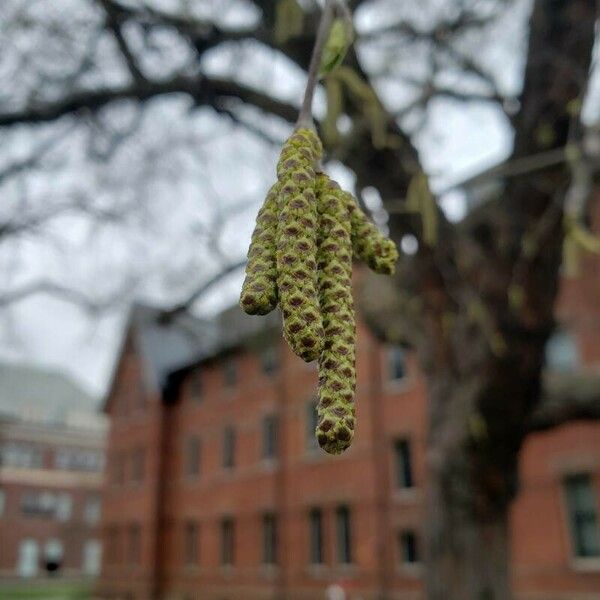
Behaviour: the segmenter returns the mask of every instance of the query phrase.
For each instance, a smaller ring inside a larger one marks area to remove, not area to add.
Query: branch
[[[124,37],[122,30],[122,24],[121,7],[111,0],[98,0],[106,14],[107,20],[107,24],[114,36],[132,77],[138,82],[144,82],[145,78],[138,65],[138,62],[131,51],[127,42]]]
[[[263,110],[293,123],[297,114],[296,108],[246,85],[231,80],[203,77],[198,78],[179,76],[163,82],[135,82],[127,86],[115,88],[103,88],[91,91],[79,91],[56,101],[31,106],[20,111],[0,113],[0,126],[51,122],[67,115],[85,112],[96,112],[113,102],[121,100],[135,100],[143,102],[159,96],[180,93],[190,96],[197,105],[213,106],[218,98],[238,98]]]
[[[576,420],[600,420],[600,375],[583,375],[579,374],[569,375],[547,375],[544,381],[543,398],[539,408],[532,416],[527,428],[528,432],[539,432],[548,430]]]
[[[165,310],[162,315],[162,320],[167,321],[187,310],[203,295],[229,275],[234,273],[246,266],[247,259],[245,259],[231,264],[225,267],[210,279],[202,284],[188,296],[186,300],[170,309]]]
[[[116,298],[103,301],[95,301],[82,292],[51,281],[41,281],[30,283],[16,289],[3,293],[0,297],[0,308],[20,301],[32,296],[43,294],[50,295],[72,304],[82,307],[91,312],[95,312],[106,309],[116,303]]]

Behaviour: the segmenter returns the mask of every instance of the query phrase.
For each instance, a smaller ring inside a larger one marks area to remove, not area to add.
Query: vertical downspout
[[[391,526],[389,512],[389,468],[387,456],[387,434],[384,414],[382,380],[382,365],[380,359],[380,344],[369,334],[369,343],[370,399],[373,449],[372,453],[375,478],[376,540],[378,563],[378,600],[388,600],[390,591],[390,566],[389,562],[390,550],[387,546],[387,534]]]

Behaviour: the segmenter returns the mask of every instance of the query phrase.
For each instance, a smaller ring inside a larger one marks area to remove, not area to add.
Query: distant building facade
[[[341,457],[327,457],[316,446],[314,437],[316,369],[291,355],[280,338],[277,314],[260,320],[243,317],[236,308],[225,313],[212,329],[204,329],[185,316],[165,325],[155,310],[139,307],[133,313],[106,408],[111,420],[102,529],[105,550],[98,592],[101,598],[139,600],[317,600],[329,597],[350,600],[416,600],[421,598],[421,533],[426,472],[426,390],[414,356],[404,348],[384,346],[359,322],[357,358],[357,427],[353,447]],[[519,598],[526,600],[598,600],[600,596],[600,423],[577,422],[531,436],[523,447],[520,464],[522,487],[512,511],[512,573]],[[562,326],[547,347],[549,371],[600,373],[600,260],[584,258],[585,278],[564,283],[557,317]]]
[[[14,415],[0,416],[0,576],[2,580],[52,577],[81,578],[92,578],[98,575],[101,563],[101,539],[99,526],[101,514],[101,499],[105,458],[104,451],[106,429],[104,419],[75,410],[75,418],[61,422],[55,418],[50,421],[39,418],[20,418]],[[80,424],[76,428],[72,422]]]

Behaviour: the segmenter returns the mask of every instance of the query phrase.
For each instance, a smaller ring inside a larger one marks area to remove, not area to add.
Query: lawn
[[[48,582],[40,583],[28,582],[25,583],[5,585],[0,584],[0,600],[88,600],[90,597],[90,587],[86,585],[61,582]]]

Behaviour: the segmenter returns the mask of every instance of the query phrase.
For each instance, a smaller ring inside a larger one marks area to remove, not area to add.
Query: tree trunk
[[[463,413],[458,420],[449,415],[441,422],[438,416],[431,418],[428,460],[428,475],[425,531],[424,531],[426,570],[425,588],[428,600],[508,600],[512,599],[509,572],[509,546],[508,513],[516,479],[516,448],[506,448],[503,467],[491,465],[482,470],[482,462],[488,462],[485,447],[479,447],[475,440],[485,438],[485,433],[477,429],[484,426],[459,409],[472,410],[476,396],[469,392],[469,385],[458,385],[447,395],[447,385],[437,386],[433,383],[431,394],[439,397],[431,399],[431,405],[440,407],[442,403],[454,412]]]
[[[465,472],[465,465],[470,459],[467,452],[458,450],[441,470],[430,466],[430,481],[428,489],[425,537],[427,549],[427,572],[425,584],[428,600],[508,600],[512,598],[510,588],[509,563],[508,507],[498,508],[486,515],[477,513],[471,508],[476,502],[477,491]]]

